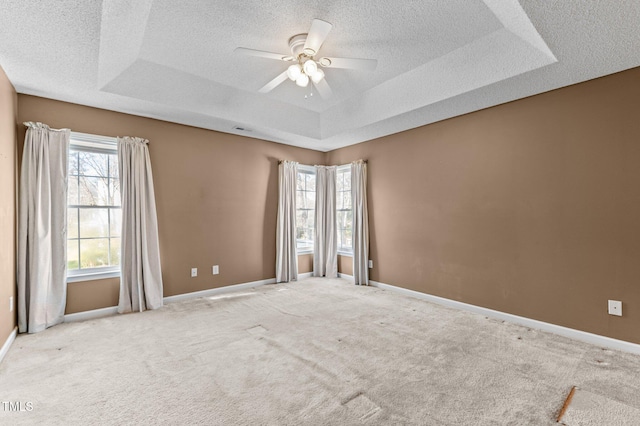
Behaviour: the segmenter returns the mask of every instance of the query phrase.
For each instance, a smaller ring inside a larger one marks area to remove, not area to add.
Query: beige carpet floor
[[[640,357],[589,345],[470,313],[453,310],[377,288],[355,286],[344,280],[311,279],[284,285],[267,285],[251,290],[169,304],[160,310],[59,325],[36,335],[19,335],[0,366],[0,424],[119,424],[302,425],[553,425],[571,386],[629,408],[628,413],[637,413],[640,408]],[[7,411],[5,402],[21,403],[24,411]],[[579,417],[580,424],[601,424]]]

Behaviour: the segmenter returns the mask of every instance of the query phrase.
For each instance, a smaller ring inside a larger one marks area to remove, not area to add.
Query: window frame
[[[340,193],[347,192],[345,191],[338,191],[338,177],[340,173],[351,173],[351,164],[344,164],[336,167],[336,197]],[[343,256],[353,256],[353,247],[349,250],[344,250],[346,248],[337,246],[337,254]],[[353,206],[349,209],[338,209],[337,199],[336,202],[336,231],[338,235],[341,231],[338,227],[338,222],[337,217],[339,211],[347,212],[349,211],[353,212]],[[349,190],[350,196],[352,190],[351,186],[350,184]],[[353,233],[353,222],[352,225],[351,223]],[[353,239],[352,241],[352,247],[353,245]],[[353,221],[353,215],[352,218]],[[340,238],[337,239],[340,240]]]
[[[316,211],[316,205],[314,200],[314,205],[313,209],[305,209],[308,210],[312,210],[314,216],[312,236],[312,244],[310,249],[299,250],[298,245],[298,240],[296,237],[296,251],[298,255],[310,254],[314,253],[316,241],[315,240],[315,220],[317,212]],[[317,179],[317,176],[316,167],[311,165],[307,165],[297,164],[297,173],[308,174],[313,175]],[[298,195],[298,191],[297,182],[298,176],[296,176],[296,199]],[[296,202],[296,217],[297,219],[297,214],[300,209]],[[315,188],[313,192],[315,201],[317,187],[314,185],[316,189]],[[296,233],[297,235],[298,225],[296,220]],[[305,189],[306,192],[312,192],[308,191]],[[316,179],[316,185],[318,184]]]
[[[75,132],[71,132],[69,151],[76,151],[89,152],[101,154],[117,155],[117,139],[112,137]],[[90,268],[81,268],[70,270],[67,269],[67,277],[66,279],[67,283],[120,277],[120,265]],[[121,205],[117,207],[111,206],[91,206],[79,204],[70,204],[67,199],[67,209],[72,208],[76,209],[87,208],[98,208],[121,209]],[[108,215],[109,225],[108,224],[109,234],[108,239],[111,240],[110,229],[111,229],[110,214]],[[80,221],[78,217],[78,237],[80,235],[79,231]],[[71,240],[67,236],[67,241]],[[80,237],[76,240],[80,242]],[[80,245],[77,249],[80,250]]]

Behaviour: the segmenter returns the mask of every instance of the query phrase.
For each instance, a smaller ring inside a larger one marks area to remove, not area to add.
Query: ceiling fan
[[[332,28],[332,24],[319,19],[314,19],[308,33],[294,35],[289,39],[290,55],[276,53],[239,47],[235,49],[235,52],[246,55],[278,60],[289,62],[294,62],[287,69],[263,86],[258,92],[267,93],[288,79],[293,80],[299,87],[307,87],[310,80],[323,98],[328,99],[332,94],[332,90],[326,81],[324,71],[320,68],[337,68],[374,71],[377,65],[377,60],[371,59],[325,57],[315,58],[328,34]]]

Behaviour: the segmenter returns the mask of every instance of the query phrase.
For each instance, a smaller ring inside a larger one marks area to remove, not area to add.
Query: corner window
[[[297,177],[296,204],[296,231],[297,253],[309,253],[313,252],[314,246],[315,222],[316,176],[315,168],[311,166],[298,165]]]
[[[67,264],[69,281],[75,281],[119,275],[120,255],[121,203],[116,139],[112,138],[71,132],[69,162],[67,212]]]
[[[351,255],[353,253],[352,238],[352,224],[353,220],[351,192],[351,170],[350,165],[346,165],[337,167],[336,180],[336,211],[337,233],[337,248],[339,253]]]

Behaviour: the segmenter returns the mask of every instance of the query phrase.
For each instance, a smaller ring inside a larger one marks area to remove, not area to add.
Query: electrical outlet
[[[219,274],[219,265],[216,265],[212,266],[212,274],[215,275]]]
[[[13,300],[14,300],[13,296],[10,296],[9,299],[9,312],[13,312],[14,306]]]
[[[370,259],[368,262],[368,268],[372,269],[373,267],[373,260]]]
[[[608,300],[608,312],[610,315],[621,316],[622,316],[622,301]]]
[[[191,268],[191,277],[197,277],[198,272],[197,269],[198,268]]]

